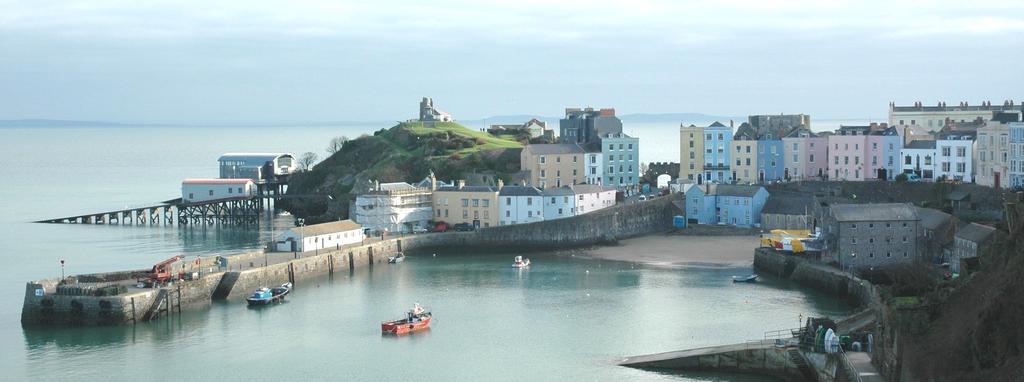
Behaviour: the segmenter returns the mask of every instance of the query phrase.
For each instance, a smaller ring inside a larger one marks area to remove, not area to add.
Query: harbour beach
[[[628,262],[667,268],[723,268],[750,267],[753,263],[752,249],[758,246],[758,236],[689,236],[660,234],[620,240],[617,245],[595,247],[581,251],[575,255],[588,258]]]

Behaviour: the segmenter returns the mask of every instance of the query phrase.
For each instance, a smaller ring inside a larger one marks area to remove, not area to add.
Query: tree
[[[313,165],[318,161],[318,155],[312,152],[303,153],[299,159],[299,165],[303,171],[307,171],[311,169]]]
[[[331,139],[327,148],[327,152],[332,155],[336,153],[342,149],[344,145],[349,139],[345,135],[341,136],[335,137]]]

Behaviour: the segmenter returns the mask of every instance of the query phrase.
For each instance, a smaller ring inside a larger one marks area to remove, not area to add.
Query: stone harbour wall
[[[342,271],[346,272],[359,268],[387,262],[387,257],[403,251],[433,248],[483,247],[493,252],[533,249],[550,249],[594,245],[671,229],[673,209],[669,196],[649,201],[612,207],[576,217],[525,224],[485,228],[472,232],[448,232],[395,237],[365,244],[322,251],[285,262],[259,267],[264,261],[264,253],[245,253],[235,255],[185,259],[173,265],[172,271],[199,275],[196,280],[178,281],[159,289],[142,289],[130,288],[128,293],[117,296],[68,296],[56,294],[57,278],[28,282],[22,312],[22,325],[110,325],[130,323],[141,320],[143,315],[159,303],[160,290],[165,290],[170,309],[199,309],[210,305],[212,299],[241,300],[257,288],[277,286],[286,282],[293,282],[298,290],[304,281]],[[118,280],[124,283],[147,270],[137,270],[78,276],[81,282],[108,282]]]

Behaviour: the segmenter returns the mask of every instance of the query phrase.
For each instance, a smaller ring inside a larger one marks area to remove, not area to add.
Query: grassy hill
[[[447,180],[463,179],[467,173],[487,173],[508,181],[511,174],[519,171],[519,155],[523,144],[507,137],[497,137],[487,133],[470,129],[456,123],[437,123],[431,127],[419,122],[406,122],[347,142],[340,151],[316,165],[311,171],[295,174],[290,181],[288,193],[298,195],[329,195],[334,199],[325,203],[326,198],[291,199],[282,202],[281,206],[298,217],[303,217],[310,223],[348,217],[348,204],[356,195],[368,189],[371,182],[376,180],[381,182],[418,181],[433,171],[438,179]]]

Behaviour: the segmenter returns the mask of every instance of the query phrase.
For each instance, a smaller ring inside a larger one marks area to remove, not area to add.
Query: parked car
[[[459,223],[454,225],[454,227],[455,231],[462,232],[473,231],[475,230],[474,226],[468,223]]]
[[[444,223],[437,223],[434,228],[434,232],[446,232],[449,228],[448,224]]]
[[[907,182],[917,182],[921,181],[921,177],[918,175],[914,173],[907,173],[906,180],[907,178]]]
[[[413,228],[413,233],[416,234],[425,233],[429,232],[429,229],[425,227],[422,227],[418,226]]]
[[[640,201],[644,201],[648,200],[648,197],[645,195],[640,195],[638,199]]]

